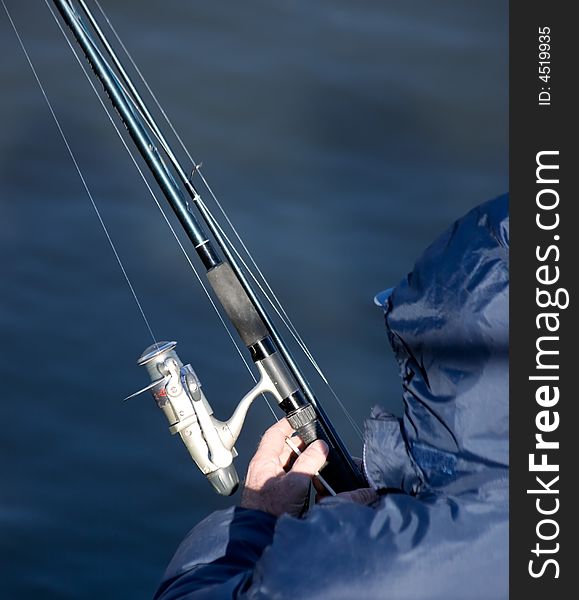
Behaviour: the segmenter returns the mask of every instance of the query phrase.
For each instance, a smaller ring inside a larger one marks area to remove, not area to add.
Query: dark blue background
[[[374,293],[401,280],[423,248],[454,219],[474,205],[507,190],[507,2],[497,2],[212,2],[105,2],[105,8],[236,225],[335,388],[360,426],[374,403],[400,411],[400,384],[383,329],[381,312],[371,304]],[[134,360],[151,341],[3,10],[0,14],[0,236],[1,278],[0,307],[2,407],[0,438],[0,598],[149,598],[179,539],[203,514],[236,501],[215,496],[147,396],[124,405],[119,400],[148,382]],[[159,340],[178,339],[181,357],[195,367],[218,417],[225,417],[252,383],[42,1],[6,0]],[[239,442],[238,467],[242,473],[261,433],[273,420],[261,402],[254,407]],[[361,443],[330,398],[324,403],[354,455],[361,452]]]

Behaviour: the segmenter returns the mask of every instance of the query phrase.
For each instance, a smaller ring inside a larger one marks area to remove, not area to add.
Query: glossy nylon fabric
[[[170,564],[156,597],[164,600],[203,598],[461,599],[508,598],[508,198],[504,196],[473,209],[427,249],[412,271],[383,302],[388,334],[401,371],[405,412],[402,421],[376,408],[366,424],[364,464],[369,483],[385,492],[376,506],[366,507],[335,499],[323,501],[301,519],[285,516],[278,519],[259,511],[236,508],[215,512],[189,533]]]

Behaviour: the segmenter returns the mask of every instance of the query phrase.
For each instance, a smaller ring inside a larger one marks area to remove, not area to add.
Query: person
[[[241,505],[211,514],[188,534],[171,561],[156,595],[156,600],[241,598],[422,599],[499,599],[508,597],[508,345],[509,235],[508,196],[503,196],[471,210],[425,251],[410,274],[394,289],[376,297],[384,311],[388,336],[400,367],[405,411],[401,419],[375,408],[366,422],[363,471],[370,487],[320,500],[305,515],[299,516],[309,489],[328,452],[323,442],[314,442],[296,459],[284,439],[293,432],[285,419],[267,430],[249,467]]]

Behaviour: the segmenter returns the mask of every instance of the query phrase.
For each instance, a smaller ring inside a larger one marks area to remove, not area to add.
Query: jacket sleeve
[[[236,507],[232,507],[226,510],[214,512],[190,531],[177,550],[164,575],[163,580],[153,599],[158,600],[188,600],[210,598],[235,598],[250,586],[255,565],[265,549],[272,541],[276,518],[264,512]]]
[[[236,508],[214,513],[191,532],[176,553],[157,595],[157,600],[225,600],[233,598],[248,600],[269,600],[273,598],[320,600],[382,599],[409,600],[500,600],[508,598],[508,528],[507,477],[491,480],[480,486],[474,481],[472,493],[455,496],[438,493],[414,496],[403,493],[391,493],[384,496],[376,507],[368,507],[338,499],[329,499],[313,507],[305,518],[280,517],[277,521],[264,513]]]

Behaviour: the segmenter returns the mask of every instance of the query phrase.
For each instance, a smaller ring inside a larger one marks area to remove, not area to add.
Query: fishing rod
[[[191,365],[184,365],[175,351],[176,342],[156,342],[144,351],[138,361],[148,372],[151,383],[130,398],[149,389],[170,423],[170,432],[179,434],[192,457],[218,493],[229,496],[237,488],[239,480],[233,462],[236,453],[234,445],[240,433],[247,411],[256,397],[267,392],[272,395],[296,432],[307,446],[318,438],[324,440],[329,448],[327,463],[321,471],[322,479],[337,492],[350,490],[367,485],[364,479],[302,373],[262,303],[248,281],[221,228],[202,200],[190,177],[182,167],[91,11],[84,0],[52,0],[71,31],[95,74],[191,242],[206,272],[207,279],[214,293],[247,349],[260,375],[259,382],[242,398],[229,421],[217,421],[201,387],[201,383]],[[204,224],[193,214],[190,202],[197,210]],[[213,239],[209,238],[204,228],[208,229]]]

